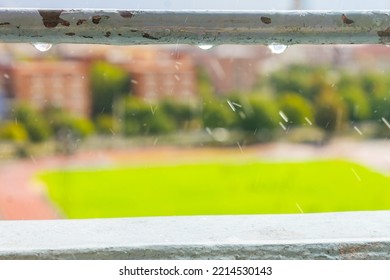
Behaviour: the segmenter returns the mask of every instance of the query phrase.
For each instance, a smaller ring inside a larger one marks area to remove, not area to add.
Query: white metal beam
[[[390,43],[390,11],[347,11],[343,13],[339,12],[319,11],[163,11],[143,10],[48,10],[26,9],[0,9],[0,42],[16,42],[75,43],[109,44],[122,45],[149,44],[242,44],[327,44]]]

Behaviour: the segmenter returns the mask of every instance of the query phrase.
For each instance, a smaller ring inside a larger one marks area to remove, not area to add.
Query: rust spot
[[[97,15],[92,17],[92,22],[95,24],[99,24],[102,19],[108,19],[109,17],[110,16],[105,16]]]
[[[76,24],[79,25],[80,25],[86,22],[88,20],[84,19],[79,19]]]
[[[93,16],[92,18],[92,22],[95,24],[99,24],[100,20],[101,20],[101,16]]]
[[[108,30],[104,36],[108,38],[109,37],[111,36],[111,32],[109,31]]]
[[[2,22],[1,24],[0,22],[0,26],[9,25],[11,24],[8,22]]]
[[[355,22],[354,21],[346,17],[345,14],[342,14],[341,18],[343,23],[347,24],[351,24]]]
[[[48,28],[53,28],[60,24],[64,26],[69,26],[70,24],[69,22],[65,20],[60,18],[60,16],[63,11],[64,10],[38,10],[39,14],[41,15],[44,26]]]
[[[263,23],[267,24],[271,24],[271,18],[267,17],[263,17],[263,16],[260,18]]]
[[[122,36],[122,34],[120,33],[118,33],[118,36]]]
[[[131,18],[133,17],[133,13],[129,11],[118,11],[121,17],[126,18]]]
[[[390,36],[390,27],[385,30],[381,31],[379,31],[377,32],[378,36],[383,37],[385,37]]]
[[[142,37],[149,39],[156,40],[158,40],[158,38],[153,36],[148,33],[144,33],[143,32]]]
[[[65,35],[72,36],[76,35],[75,34],[74,32],[67,32],[69,33],[65,33]]]

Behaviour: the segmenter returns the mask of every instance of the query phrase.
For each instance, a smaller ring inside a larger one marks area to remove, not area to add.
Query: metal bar
[[[147,44],[210,44],[214,45],[223,44],[327,44],[390,43],[390,11],[346,11],[345,13],[321,11],[173,11],[133,10],[48,10],[26,9],[0,9],[0,41],[5,42],[17,42],[76,43],[124,45]]]

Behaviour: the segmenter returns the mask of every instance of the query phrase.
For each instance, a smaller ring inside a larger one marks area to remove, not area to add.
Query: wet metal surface
[[[126,45],[145,44],[208,44],[214,45],[234,43],[239,44],[268,44],[275,43],[288,45],[293,44],[333,44],[340,43],[351,44],[366,43],[373,44],[390,42],[390,11],[351,11],[337,12],[315,11],[220,11],[164,11],[142,10],[90,10],[86,9],[54,10],[20,9],[0,9],[0,41],[5,42],[15,42],[82,43]]]

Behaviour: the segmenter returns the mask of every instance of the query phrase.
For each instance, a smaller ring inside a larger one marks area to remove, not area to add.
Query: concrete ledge
[[[374,212],[355,212],[312,214],[280,215],[203,216],[113,219],[28,221],[0,221],[0,259],[390,259],[390,211],[376,211]]]

